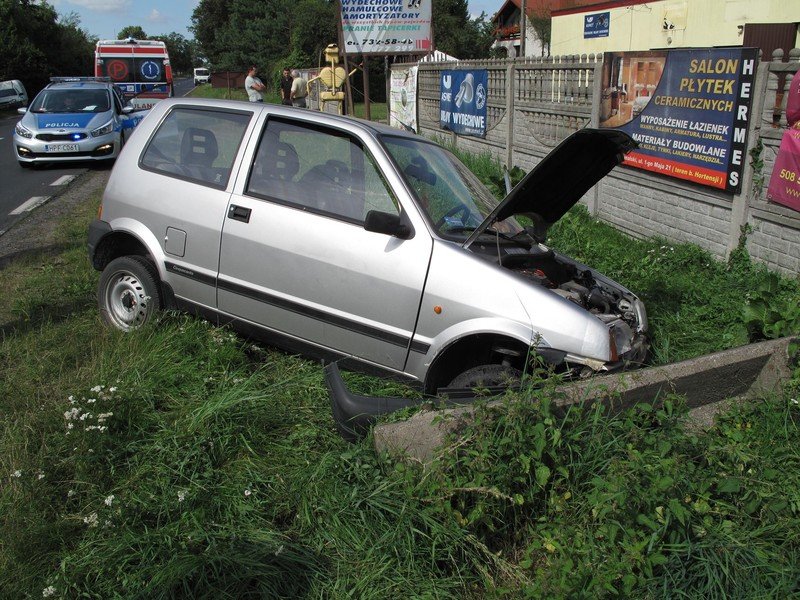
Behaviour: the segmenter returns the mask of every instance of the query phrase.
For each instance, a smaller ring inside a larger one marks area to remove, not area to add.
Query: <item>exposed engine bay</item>
[[[547,289],[586,310],[608,325],[609,329],[613,334],[620,363],[642,363],[648,350],[645,334],[647,327],[646,314],[640,301],[630,292],[601,275],[540,243],[528,248],[503,246],[498,264]],[[490,246],[476,245],[472,249],[492,254],[497,262],[497,249]]]

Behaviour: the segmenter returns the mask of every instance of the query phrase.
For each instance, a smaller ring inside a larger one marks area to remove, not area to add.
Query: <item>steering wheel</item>
[[[464,226],[465,220],[472,215],[467,205],[459,204],[448,211],[439,219],[437,221],[434,226],[436,230],[441,230],[442,226],[446,223],[448,219],[457,215],[460,215],[459,219]]]

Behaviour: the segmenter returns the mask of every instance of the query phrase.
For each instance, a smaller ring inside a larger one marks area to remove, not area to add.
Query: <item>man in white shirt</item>
[[[245,81],[245,86],[249,101],[252,102],[263,102],[263,91],[265,90],[265,86],[261,80],[256,76],[257,72],[257,66],[251,66]]]
[[[303,78],[298,70],[294,69],[291,73],[293,78],[290,96],[293,106],[306,108],[307,82],[305,78]]]

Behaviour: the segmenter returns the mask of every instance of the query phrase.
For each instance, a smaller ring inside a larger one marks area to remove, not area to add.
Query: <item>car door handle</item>
[[[247,223],[249,223],[251,213],[251,209],[244,207],[235,205],[231,205],[229,209],[228,218],[241,221]]]

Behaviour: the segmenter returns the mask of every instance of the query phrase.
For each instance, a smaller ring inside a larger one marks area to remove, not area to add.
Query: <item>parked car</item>
[[[580,130],[564,141],[500,202],[451,152],[424,138],[380,124],[283,106],[207,99],[170,99],[155,105],[115,165],[103,197],[100,217],[90,225],[88,249],[92,266],[102,272],[98,290],[99,311],[107,324],[122,330],[138,329],[164,307],[186,309],[287,349],[417,381],[426,392],[502,383],[518,377],[533,354],[559,369],[582,374],[612,370],[643,361],[648,348],[646,310],[634,292],[544,244],[547,228],[562,216],[636,144],[617,130]]]
[[[29,167],[35,164],[68,161],[107,160],[116,158],[135,127],[142,117],[142,113],[134,114],[135,108],[125,104],[119,90],[109,82],[94,78],[75,77],[71,78],[52,78],[51,83],[38,93],[29,107],[17,109],[23,116],[15,128],[13,139],[14,153],[21,167]]]
[[[20,107],[28,105],[28,96],[24,86],[21,81],[17,80],[0,81],[0,110]]]
[[[194,68],[194,85],[197,86],[197,85],[210,82],[210,71],[206,68]]]

